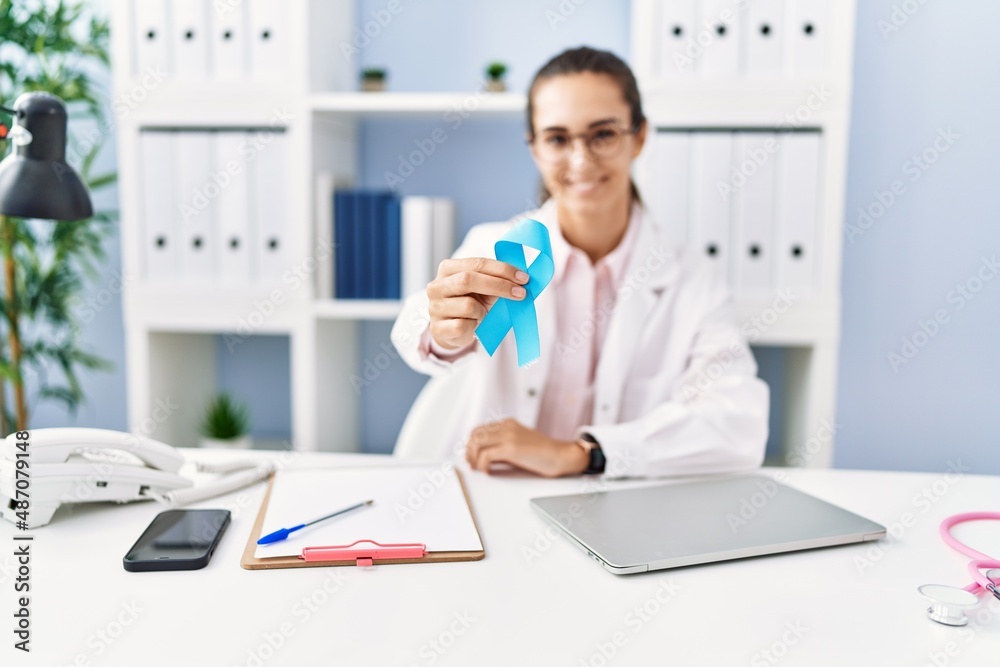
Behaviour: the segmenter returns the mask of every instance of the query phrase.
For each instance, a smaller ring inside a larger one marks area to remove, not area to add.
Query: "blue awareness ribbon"
[[[550,282],[554,274],[554,265],[548,229],[541,222],[526,218],[518,223],[495,244],[496,259],[510,264],[529,274],[529,282],[525,284],[526,296],[520,300],[499,297],[493,306],[476,329],[476,336],[491,357],[512,328],[516,343],[519,368],[540,358],[540,344],[537,318],[534,301]],[[527,266],[524,247],[534,248],[538,253],[531,266]]]

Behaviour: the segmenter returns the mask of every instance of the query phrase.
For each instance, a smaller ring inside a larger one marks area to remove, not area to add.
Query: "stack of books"
[[[332,265],[319,281],[319,298],[399,300],[423,289],[436,276],[438,264],[452,254],[455,244],[454,223],[455,213],[454,202],[448,199],[418,196],[399,197],[389,190],[333,188],[331,180],[319,184],[325,200],[332,203],[332,210],[320,210],[318,234],[331,240],[333,249]]]

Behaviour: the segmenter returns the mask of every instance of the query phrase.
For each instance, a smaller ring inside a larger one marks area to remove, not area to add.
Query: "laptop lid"
[[[537,498],[530,500],[533,510],[555,526],[606,569],[619,575],[881,539],[887,533],[884,526],[763,476],[749,475],[688,481],[640,488]]]

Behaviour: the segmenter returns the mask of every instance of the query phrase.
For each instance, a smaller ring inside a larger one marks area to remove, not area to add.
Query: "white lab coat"
[[[619,288],[596,371],[593,419],[578,432],[590,434],[601,446],[607,459],[605,477],[662,476],[740,471],[756,468],[762,463],[768,430],[769,389],[756,375],[757,365],[737,324],[731,296],[716,265],[697,252],[684,252],[668,240],[641,207],[632,218],[640,224],[639,235]],[[420,337],[430,324],[426,291],[408,296],[390,336],[402,358],[415,370],[433,376],[412,406],[396,445],[396,455],[423,457],[460,456],[471,430],[485,423],[512,417],[527,427],[536,428],[539,406],[555,346],[555,289],[550,285],[536,300],[541,348],[539,361],[519,369],[514,338],[510,333],[491,358],[477,342],[476,350],[450,364],[419,351]],[[541,208],[503,223],[483,223],[471,229],[453,257],[494,257],[494,243],[518,220],[527,216],[546,224],[551,234],[559,233],[556,204],[551,200]],[[557,272],[566,259],[554,256]]]

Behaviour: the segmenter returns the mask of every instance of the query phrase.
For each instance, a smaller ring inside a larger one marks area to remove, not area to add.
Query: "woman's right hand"
[[[437,277],[427,285],[426,291],[429,298],[430,333],[436,343],[445,349],[457,349],[465,347],[475,340],[474,331],[500,296],[520,301],[526,294],[524,286],[530,277],[510,264],[486,258],[445,259],[439,265]]]

